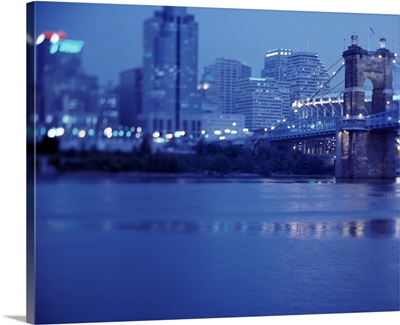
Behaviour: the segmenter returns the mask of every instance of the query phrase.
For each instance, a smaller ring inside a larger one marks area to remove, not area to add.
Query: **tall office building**
[[[292,53],[292,49],[286,49],[283,48],[279,49],[275,49],[267,51],[264,58],[264,68],[261,72],[261,78],[273,78],[277,81],[279,81],[278,86],[279,84],[282,101],[282,112],[283,118],[288,118],[290,114],[291,107],[290,96],[290,84],[288,81],[288,75],[287,71],[288,59]]]
[[[252,131],[255,131],[259,129],[269,128],[284,118],[283,103],[287,101],[287,92],[283,91],[282,82],[273,78],[252,78],[241,79],[236,82],[235,103],[235,107],[234,112],[245,116],[245,127]]]
[[[197,90],[198,46],[198,25],[193,15],[188,15],[185,7],[163,7],[162,11],[156,11],[153,16],[144,22],[144,51],[143,74],[143,109],[141,117],[145,131],[152,132],[157,131],[163,134],[181,131],[196,136],[200,134],[201,128],[200,99]]]
[[[251,74],[251,68],[246,64],[240,60],[224,58],[218,58],[214,63],[204,68],[204,75],[208,75],[212,76],[218,86],[219,96],[219,106],[222,114],[232,114],[234,108],[235,102],[235,85],[237,80],[244,78],[250,78]]]
[[[264,59],[264,68],[261,72],[261,78],[270,77],[277,79],[275,80],[283,81],[287,79],[287,59],[293,52],[289,49],[273,49],[275,50],[270,50],[266,52]]]
[[[324,87],[329,89],[329,85],[325,84],[329,81],[329,76],[324,66],[317,53],[305,52],[296,52],[287,57],[287,79],[290,83],[290,102],[292,103],[297,100],[306,100],[311,97]]]
[[[140,127],[139,123],[138,118],[142,110],[142,95],[143,77],[143,73],[142,69],[138,68],[134,68],[120,72],[120,82],[118,90],[120,111],[119,118],[120,124],[124,127],[130,128],[133,127]]]

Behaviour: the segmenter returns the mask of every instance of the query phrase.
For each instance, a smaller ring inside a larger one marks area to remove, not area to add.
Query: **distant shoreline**
[[[109,171],[55,171],[50,173],[37,172],[37,178],[42,179],[72,176],[70,177],[107,177],[133,179],[145,179],[152,180],[150,179],[169,180],[177,179],[222,180],[234,179],[249,180],[254,180],[269,179],[273,180],[308,179],[327,180],[335,178],[331,175],[306,175],[284,174],[274,174],[267,176],[249,173],[229,173],[225,174],[213,173],[167,173],[145,172],[135,172],[119,171],[115,172]]]
[[[109,180],[114,181],[151,182],[172,182],[176,181],[199,182],[241,182],[245,182],[296,183],[300,182],[317,183],[358,183],[391,184],[397,180],[391,179],[345,179],[337,178],[332,175],[302,175],[278,173],[267,176],[248,173],[231,173],[227,174],[207,173],[159,173],[153,172],[105,171],[57,171],[46,173],[37,171],[36,176],[36,181],[52,181],[61,178],[69,178],[75,181],[79,180],[86,181]]]

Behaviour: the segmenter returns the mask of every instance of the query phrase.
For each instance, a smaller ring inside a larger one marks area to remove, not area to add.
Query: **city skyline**
[[[25,282],[20,280],[25,278],[25,231],[21,231],[25,226],[25,207],[24,203],[26,162],[25,151],[25,145],[26,139],[25,132],[16,132],[22,130],[19,123],[25,123],[25,88],[21,88],[25,74],[25,9],[26,1],[22,2],[18,0],[10,2],[2,2],[2,11],[3,16],[1,33],[3,43],[10,47],[8,51],[2,51],[3,85],[10,96],[4,96],[5,120],[15,123],[5,123],[2,129],[1,145],[4,151],[12,154],[12,159],[3,159],[1,167],[3,171],[2,178],[8,190],[8,196],[1,208],[4,216],[9,216],[12,210],[12,216],[6,217],[2,233],[2,253],[7,266],[3,270],[2,295],[2,309],[3,315],[20,315],[18,316],[3,316],[2,321],[5,325],[13,325],[16,321],[24,320],[25,310]],[[194,0],[185,2],[200,6],[204,5],[242,7],[262,7],[284,10],[288,8],[313,10],[312,5],[316,5],[316,10],[327,11],[353,11],[365,15],[379,13],[379,15],[396,14],[398,22],[399,8],[394,2],[388,0],[380,1],[364,0],[361,8],[358,2],[338,1],[333,2],[284,0],[278,1],[236,1],[238,2],[198,0],[196,4]],[[263,324],[266,320],[271,324],[290,323],[294,320],[310,324],[319,324],[324,321],[343,321],[356,322],[371,321],[382,322],[386,324],[397,324],[399,319],[399,313],[370,312],[366,313],[327,315],[306,315],[289,317],[287,321],[279,317],[256,317],[245,320],[251,324]],[[365,24],[366,29],[361,36],[361,29],[358,28],[361,46],[367,46],[367,41],[369,24]],[[351,31],[346,29],[345,35],[338,36],[339,44],[345,37],[349,46]],[[399,26],[397,24],[395,37],[388,37],[388,47],[392,50],[392,38],[398,37]],[[187,321],[188,324],[207,324],[213,321],[205,320]],[[379,27],[373,26],[375,33],[375,40],[378,40]],[[233,321],[217,320],[222,324],[229,323]],[[142,0],[141,3],[149,4],[152,0]],[[340,45],[338,56],[342,53],[343,45]],[[155,324],[159,322],[148,321],[147,324]],[[117,77],[119,72],[110,74]],[[290,46],[290,44],[282,44],[278,46]],[[115,1],[107,1],[107,3],[118,3]],[[178,324],[178,320],[169,323]],[[262,57],[258,63],[262,65]],[[133,4],[132,0],[125,3]],[[10,135],[14,136],[10,142]],[[162,5],[167,2],[161,1]]]
[[[98,49],[95,57],[86,56],[94,68],[94,72],[89,72],[83,60],[83,73],[95,78],[103,78],[106,74],[100,72],[103,67],[110,68],[111,73],[116,74],[116,69],[109,66],[120,61],[112,58],[119,56],[129,56],[128,61],[133,63],[133,59],[123,45],[127,43],[132,43],[136,44],[135,54],[140,54],[139,62],[128,70],[120,70],[119,75],[125,72],[142,66],[144,79],[143,80],[143,108],[140,126],[144,123],[151,132],[163,130],[168,134],[177,130],[182,130],[182,123],[184,131],[193,136],[192,131],[188,130],[187,125],[200,125],[199,120],[188,121],[186,117],[181,116],[180,111],[174,101],[180,93],[174,89],[182,90],[180,99],[182,107],[190,107],[194,109],[199,105],[187,102],[196,99],[196,84],[204,77],[198,77],[202,67],[204,73],[208,73],[209,65],[203,66],[197,64],[202,52],[197,44],[202,42],[198,37],[199,23],[196,19],[196,14],[189,13],[190,10],[199,10],[199,14],[209,18],[216,14],[220,16],[228,17],[228,23],[224,23],[225,33],[233,33],[234,27],[228,25],[233,12],[237,17],[232,20],[241,23],[240,29],[249,30],[249,25],[259,18],[276,18],[275,16],[285,15],[286,19],[282,19],[280,25],[284,26],[289,25],[293,20],[291,15],[295,14],[303,18],[312,13],[275,11],[261,10],[243,10],[165,6],[161,7],[136,5],[110,5],[79,3],[50,3],[36,2],[35,7],[35,20],[45,25],[48,19],[39,17],[46,15],[51,17],[50,22],[64,22],[69,18],[80,33],[92,31],[93,27],[104,26],[110,31],[114,21],[119,18],[122,24],[131,21],[126,17],[141,16],[135,22],[141,22],[142,27],[135,30],[137,37],[141,29],[142,39],[138,38],[133,42],[124,42],[133,33],[131,28],[125,28],[125,32],[114,33],[115,46],[111,46],[101,32],[101,28],[97,30],[95,35],[87,38],[68,37],[66,30],[62,28],[52,28],[47,29],[36,24],[34,34],[38,48],[42,46],[43,32],[47,35],[47,43],[51,44],[49,59],[56,57],[53,47],[60,47],[60,51],[64,52],[61,47],[70,46],[79,42],[79,63],[85,56],[85,50],[80,51],[88,38],[92,45],[98,45],[105,46],[103,51]],[[304,60],[309,61],[312,57],[319,65],[319,69],[324,75],[324,80],[328,80],[329,76],[326,72],[326,67],[333,64],[325,65],[318,55],[319,51],[311,51],[307,42],[307,48],[299,51],[289,49],[287,53],[292,53],[287,59],[294,62],[289,66],[301,64]],[[258,73],[251,69],[255,67],[240,57],[232,55],[219,55],[215,60],[219,60],[237,62],[248,68],[248,78],[252,77],[257,79],[265,73],[265,69],[259,69]],[[182,62],[180,77],[176,80],[182,80],[183,85],[175,88],[173,79],[169,80],[169,73],[173,77],[175,66],[179,67]],[[254,46],[263,43],[258,33],[266,31],[262,27],[254,28],[250,27],[253,36],[251,40],[255,40]],[[310,87],[309,91],[291,95],[290,102],[294,102],[306,96],[311,96],[317,90]],[[61,38],[67,38],[66,43],[60,40],[61,45],[55,44],[52,34],[49,30],[63,34],[59,34]],[[211,52],[220,50],[227,42],[219,46],[212,46],[207,41],[215,38],[206,36],[207,45]],[[303,72],[288,70],[291,74],[300,75],[304,72],[310,73],[313,65],[300,68]],[[374,29],[369,26],[368,49],[371,49],[371,42],[375,35]],[[245,38],[235,34],[237,36],[234,41],[235,50],[239,48]],[[234,107],[231,103],[228,108],[228,112],[221,104],[222,113],[233,113]],[[222,26],[213,25],[207,21],[206,27],[219,31]],[[317,13],[325,23],[329,23],[327,13]],[[231,78],[236,78],[229,72],[222,72],[222,79]],[[271,50],[267,50],[262,61],[266,65],[269,54],[271,56]],[[279,39],[285,39],[280,29],[276,32]],[[327,40],[326,30],[322,30],[323,35],[322,44]],[[145,18],[144,10],[152,10],[152,14]],[[242,46],[246,52],[250,52],[253,46]],[[253,127],[246,123],[245,127],[253,131]],[[334,65],[340,62],[343,58],[335,59]],[[46,122],[54,118],[46,115]],[[195,134],[199,133],[200,126],[197,126]],[[82,28],[83,22],[87,24],[88,28]],[[108,83],[100,83],[100,89]],[[227,94],[223,94],[220,98],[228,98]],[[345,39],[342,50],[346,49]],[[51,85],[41,88],[50,89]],[[176,39],[174,34],[182,36]],[[42,79],[38,73],[38,82]],[[352,38],[357,33],[354,29]],[[67,47],[68,51],[76,49]],[[223,90],[223,84],[218,86]],[[50,101],[49,106],[55,106]],[[191,112],[189,118],[194,118]],[[44,64],[43,68],[49,70]],[[186,88],[190,93],[184,92]],[[300,34],[305,32],[300,29]],[[172,126],[174,121],[177,126]],[[336,18],[341,16],[334,14]],[[234,53],[227,49],[228,53]],[[63,104],[67,102],[62,99]],[[262,16],[257,16],[260,12]],[[183,25],[179,25],[181,20]],[[304,33],[308,35],[314,33]]]
[[[398,16],[385,14],[364,14],[288,11],[275,10],[202,8],[187,6],[187,13],[193,15],[199,26],[199,46],[198,73],[199,79],[205,67],[220,57],[224,57],[241,60],[252,68],[252,76],[259,77],[263,68],[265,52],[277,48],[290,48],[293,53],[305,51],[318,53],[323,63],[327,69],[341,58],[342,53],[350,44],[350,38],[353,32],[357,32],[361,48],[373,50],[377,49],[379,40],[384,34],[387,39],[387,47],[394,52],[398,52]],[[110,80],[114,85],[118,84],[119,72],[143,66],[143,23],[161,6],[126,4],[121,5],[65,2],[41,2],[36,19],[36,37],[45,30],[64,31],[69,39],[78,39],[84,41],[83,66],[87,73],[99,77],[99,84],[104,87]]]

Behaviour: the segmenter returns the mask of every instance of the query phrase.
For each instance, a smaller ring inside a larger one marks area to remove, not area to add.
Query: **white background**
[[[7,1],[2,0],[0,4],[0,113],[0,233],[0,324],[21,324],[25,315],[25,243],[25,207],[25,111],[26,107],[25,84],[26,1],[19,0]],[[389,14],[400,14],[398,1],[388,0],[373,1],[369,0],[357,1],[340,0],[334,1],[312,0],[301,1],[297,0],[235,0],[189,0],[183,1],[173,0],[111,1],[86,1],[80,2],[170,5],[212,7],[320,11]],[[266,317],[199,320],[128,322],[123,324],[144,325],[161,324],[165,325],[188,324],[193,325],[226,324],[233,325],[246,323],[251,324],[337,324],[362,323],[367,322],[385,324],[400,324],[400,312],[388,312],[386,313],[373,313]],[[101,323],[105,325],[122,323]]]

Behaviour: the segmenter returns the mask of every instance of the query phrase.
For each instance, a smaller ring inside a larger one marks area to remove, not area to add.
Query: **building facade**
[[[142,98],[143,76],[143,71],[140,67],[127,70],[120,72],[120,81],[118,90],[120,111],[119,112],[119,121],[122,126],[127,128],[136,127],[134,128],[140,127],[140,124],[138,118],[142,111]]]
[[[120,114],[119,97],[117,93],[114,89],[110,88],[105,88],[100,92],[98,102],[99,109],[99,113],[98,130],[104,133],[104,130],[108,128],[115,130],[119,129],[121,127],[120,122]]]
[[[274,49],[266,52],[264,59],[264,68],[261,72],[261,78],[274,78],[280,81],[287,81],[287,62],[288,58],[293,52],[289,49]]]
[[[287,84],[272,78],[252,78],[241,79],[236,82],[235,105],[234,113],[244,115],[245,117],[245,127],[252,131],[268,128],[270,128],[275,125],[285,117],[283,108],[288,96],[287,89],[282,84]]]
[[[282,112],[283,118],[288,118],[290,114],[291,110],[290,93],[290,84],[288,80],[287,66],[288,58],[293,53],[291,49],[280,48],[267,51],[264,58],[264,68],[261,72],[261,78],[273,78],[277,81],[279,81],[278,86],[279,84],[282,100]]]
[[[245,119],[244,115],[234,114],[203,113],[203,124],[202,137],[207,141],[232,141],[236,139],[240,138],[246,135],[245,123]]]
[[[217,83],[213,76],[206,74],[208,75],[203,75],[201,80],[198,85],[198,89],[200,97],[201,103],[201,109],[202,113],[216,113],[220,114],[221,113],[219,97],[219,88]]]
[[[198,25],[193,15],[188,15],[185,7],[163,7],[162,11],[156,11],[153,16],[144,22],[144,50],[143,73],[143,107],[140,119],[145,131],[150,133],[157,132],[164,134],[173,133],[177,131],[183,131],[187,134],[198,136],[201,130],[201,111],[199,97],[197,90],[198,47]]]
[[[218,58],[214,63],[204,68],[204,76],[211,76],[217,85],[218,87],[219,107],[222,114],[233,114],[235,103],[235,86],[237,80],[251,77],[251,67],[239,60],[226,58]]]
[[[293,103],[300,100],[307,100],[323,88],[328,89],[330,84],[327,84],[329,80],[329,76],[324,66],[317,53],[305,52],[296,52],[287,57],[287,79],[290,84],[290,102]]]

